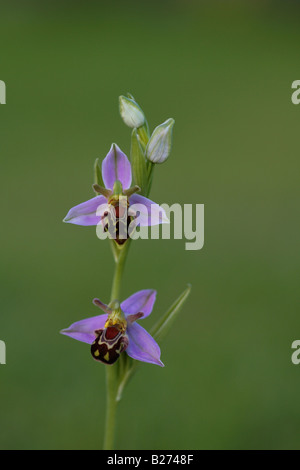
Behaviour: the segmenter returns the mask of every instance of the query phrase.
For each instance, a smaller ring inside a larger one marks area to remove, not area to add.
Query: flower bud
[[[160,125],[155,128],[153,132],[147,145],[146,152],[146,158],[153,163],[163,163],[169,156],[171,151],[172,143],[172,134],[173,128],[175,121],[171,118],[166,121]]]
[[[142,110],[136,102],[132,99],[124,96],[119,96],[119,110],[122,118],[126,125],[132,128],[138,128],[144,125],[145,121],[145,117]]]

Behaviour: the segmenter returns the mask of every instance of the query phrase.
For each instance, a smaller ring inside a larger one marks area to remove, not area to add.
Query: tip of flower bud
[[[173,127],[175,123],[174,119],[170,118],[163,123],[156,127],[153,132],[147,145],[146,152],[146,158],[153,163],[163,163],[169,156],[171,151],[172,145],[172,137]]]
[[[124,122],[128,127],[133,128],[138,128],[144,125],[145,121],[145,117],[143,112],[139,105],[134,101],[133,97],[129,98],[122,95],[119,98],[119,108],[120,114]]]

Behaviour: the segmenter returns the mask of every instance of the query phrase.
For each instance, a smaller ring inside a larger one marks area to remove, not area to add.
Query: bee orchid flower
[[[91,345],[91,352],[94,359],[103,363],[111,365],[115,363],[124,350],[131,358],[144,362],[155,364],[163,367],[164,365],[160,359],[160,349],[157,343],[147,331],[136,322],[141,318],[145,318],[151,314],[156,298],[156,290],[142,290],[137,292],[125,300],[119,306],[118,302],[113,302],[108,306],[104,304],[98,299],[94,299],[94,304],[101,308],[106,313],[101,315],[85,319],[72,324],[69,328],[62,330],[61,333],[79,341],[87,343]]]
[[[97,184],[93,185],[94,189],[99,195],[72,208],[65,217],[64,222],[85,226],[98,225],[109,214],[112,208],[114,209],[115,219],[115,224],[121,220],[125,213],[125,225],[127,234],[127,228],[131,221],[136,218],[136,225],[143,226],[157,225],[161,223],[170,223],[163,208],[146,197],[136,194],[139,190],[138,186],[131,187],[132,177],[131,165],[127,157],[116,144],[112,144],[110,151],[102,162],[102,177],[105,187],[105,189]],[[139,215],[136,217],[137,211]]]

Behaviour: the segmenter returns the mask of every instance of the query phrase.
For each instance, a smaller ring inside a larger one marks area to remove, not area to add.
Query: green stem
[[[115,300],[119,300],[120,289],[121,285],[122,276],[125,264],[126,257],[128,252],[128,250],[130,243],[130,239],[128,239],[120,251],[117,258],[115,271],[113,281],[111,293],[111,301]]]
[[[105,425],[104,450],[113,450],[114,444],[115,427],[117,404],[118,382],[118,371],[119,365],[117,361],[114,365],[106,366],[106,388],[107,398],[106,421]],[[116,262],[116,266],[113,281],[111,295],[111,302],[114,300],[119,300],[122,276],[128,251],[130,240],[127,241],[118,254]]]
[[[115,427],[117,404],[116,396],[117,394],[117,374],[118,366],[119,365],[115,364],[111,366],[106,366],[106,382],[107,404],[106,413],[105,432],[103,450],[113,450],[114,446]]]

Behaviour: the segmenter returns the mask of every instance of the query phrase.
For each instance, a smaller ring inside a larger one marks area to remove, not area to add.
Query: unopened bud
[[[124,96],[119,96],[119,108],[121,116],[126,125],[132,128],[138,128],[144,125],[145,121],[145,117],[142,110],[136,102],[132,99]]]
[[[169,156],[171,151],[172,143],[172,134],[173,128],[175,121],[171,118],[166,121],[160,125],[155,128],[153,132],[147,145],[146,152],[146,158],[153,163],[163,163]]]

